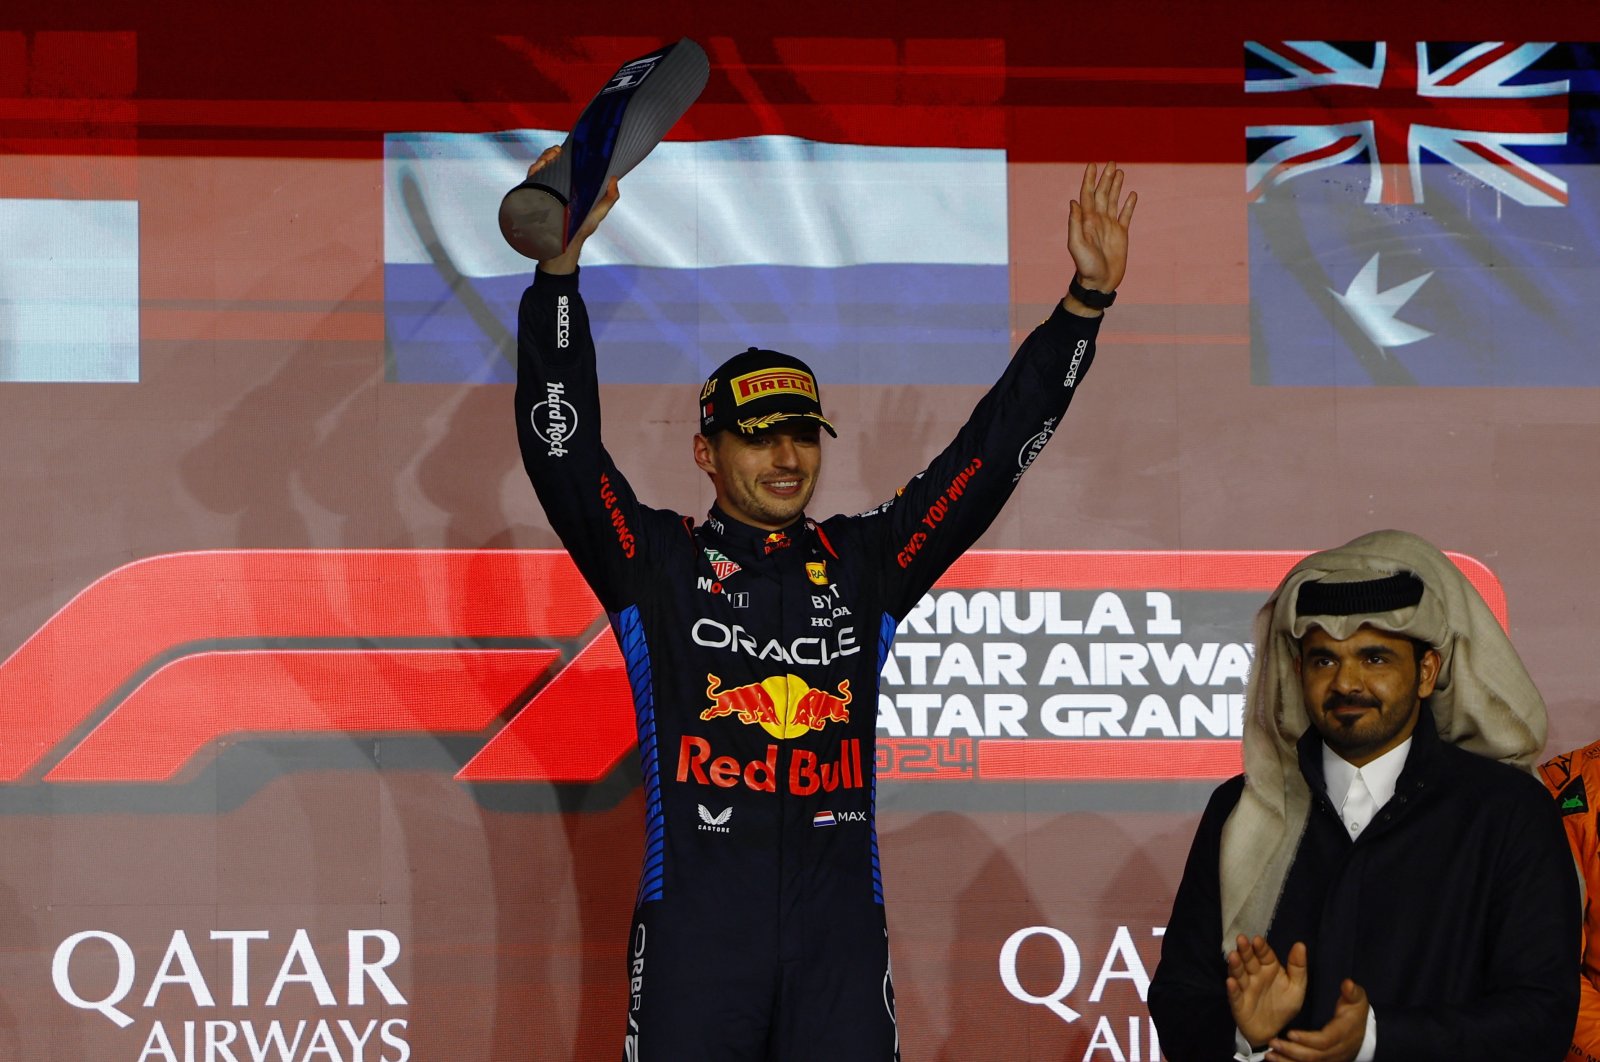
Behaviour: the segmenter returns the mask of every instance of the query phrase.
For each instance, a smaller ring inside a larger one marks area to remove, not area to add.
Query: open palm
[[[1129,228],[1137,202],[1137,192],[1129,192],[1124,199],[1122,193],[1124,173],[1109,162],[1099,169],[1092,163],[1085,167],[1078,198],[1069,205],[1069,249],[1081,283],[1092,291],[1113,292],[1123,279],[1126,268]]]
[[[1264,1043],[1277,1034],[1297,1015],[1303,1005],[1307,981],[1307,949],[1303,943],[1296,943],[1290,950],[1286,964],[1280,964],[1274,951],[1263,937],[1246,938],[1242,935],[1237,938],[1237,948],[1226,957],[1228,975],[1226,986],[1229,1005],[1237,1028],[1253,1045]]]

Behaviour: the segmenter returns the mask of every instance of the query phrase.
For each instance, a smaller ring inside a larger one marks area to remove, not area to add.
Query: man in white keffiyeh
[[[1416,535],[1385,530],[1308,557],[1291,570],[1257,615],[1243,747],[1245,774],[1219,787],[1204,815],[1170,919],[1149,1004],[1172,1062],[1233,1058],[1329,1062],[1375,1059],[1561,1059],[1576,1011],[1571,972],[1580,908],[1555,809],[1529,772],[1545,737],[1545,707],[1503,629],[1460,569]]]

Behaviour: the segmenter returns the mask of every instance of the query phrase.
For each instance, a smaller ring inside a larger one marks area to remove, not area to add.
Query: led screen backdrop
[[[67,1062],[592,1059],[621,1054],[626,931],[642,855],[643,805],[621,654],[523,478],[510,416],[514,309],[528,271],[493,229],[497,200],[622,60],[686,34],[707,48],[712,79],[669,140],[636,171],[585,262],[610,448],[646,503],[701,513],[711,494],[689,457],[697,385],[709,367],[752,342],[800,353],[818,369],[833,423],[817,513],[872,509],[935,454],[1067,281],[1066,210],[1085,161],[1116,159],[1141,195],[1129,273],[1080,401],[1016,458],[1027,476],[1003,517],[901,625],[878,702],[879,830],[906,1059],[1153,1060],[1159,1050],[1142,1001],[1192,830],[1209,789],[1235,770],[1253,610],[1296,557],[1380,526],[1408,527],[1449,549],[1510,630],[1550,705],[1552,754],[1595,737],[1590,649],[1600,628],[1600,579],[1589,559],[1600,477],[1593,325],[1596,62],[1580,3],[1516,13],[1430,4],[1288,15],[1278,5],[1121,5],[1112,13],[1044,6],[845,5],[564,8],[288,4],[266,12],[181,2],[131,10],[21,4],[0,15],[0,1006],[0,1058]]]

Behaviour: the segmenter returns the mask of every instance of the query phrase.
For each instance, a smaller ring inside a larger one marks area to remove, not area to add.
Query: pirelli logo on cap
[[[802,370],[787,368],[773,368],[759,371],[736,377],[730,382],[736,405],[741,405],[749,401],[774,394],[791,393],[800,394],[816,400],[817,390],[812,374]]]

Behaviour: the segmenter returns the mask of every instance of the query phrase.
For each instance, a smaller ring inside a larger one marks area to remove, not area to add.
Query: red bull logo
[[[852,699],[849,679],[841,680],[833,694],[811,687],[796,675],[771,676],[758,682],[722,690],[719,676],[708,674],[707,694],[713,705],[700,713],[701,720],[711,720],[737,714],[740,723],[760,726],[775,738],[786,740],[814,730],[822,730],[829,722],[849,722],[849,705]]]
[[[714,756],[710,740],[685,734],[681,739],[676,779],[680,783],[692,780],[701,785],[732,788],[742,783],[753,791],[775,793],[779,777],[785,777],[789,794],[800,796],[846,789],[858,789],[864,787],[863,762],[860,739],[846,739],[841,742],[837,761],[822,762],[816,753],[803,749],[791,749],[786,772],[779,775],[780,745],[769,743],[763,758],[741,763],[732,756]]]

